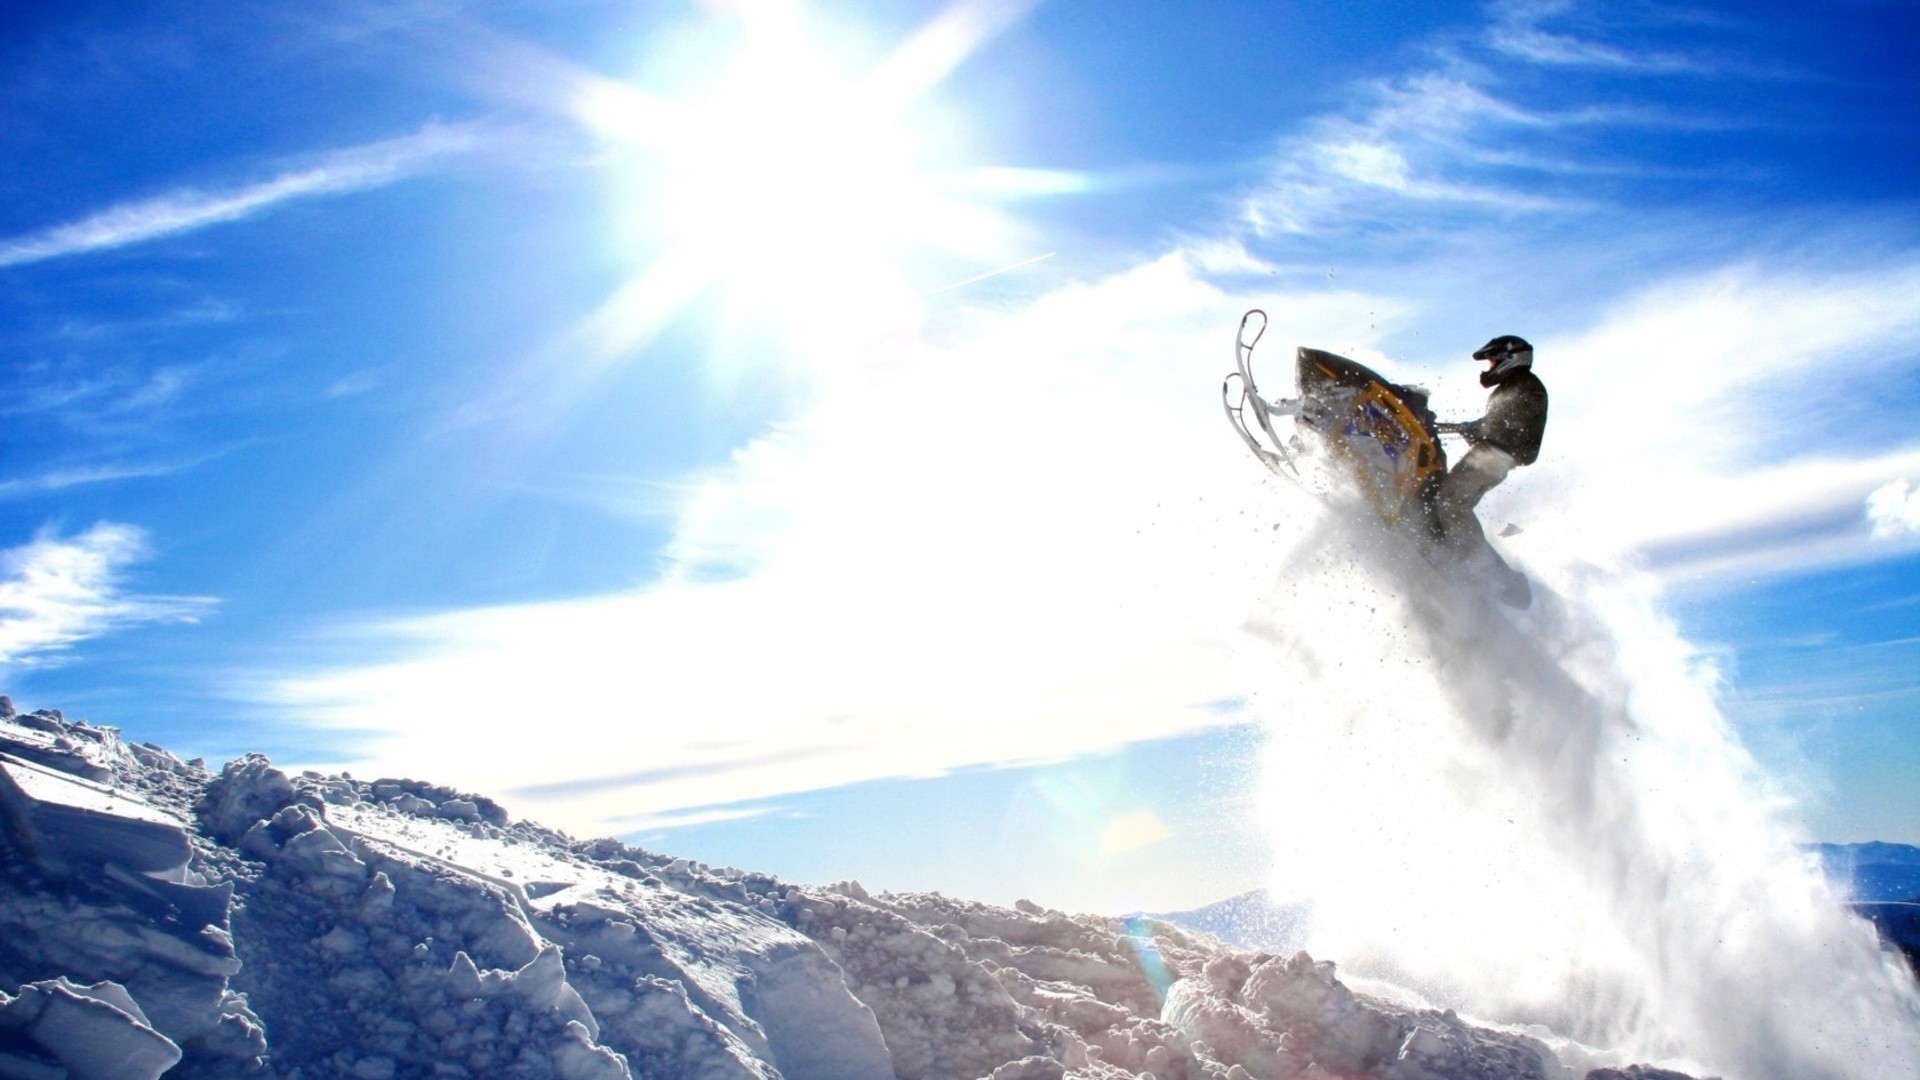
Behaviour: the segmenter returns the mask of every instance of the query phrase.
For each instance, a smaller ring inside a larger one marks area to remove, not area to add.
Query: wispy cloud
[[[73,316],[63,321],[49,332],[49,338],[60,343],[93,346],[181,328],[234,322],[242,312],[233,302],[210,298],[202,298],[156,314],[134,316],[118,313],[113,317]]]
[[[1528,24],[1510,24],[1496,28],[1488,42],[1499,51],[1537,64],[1597,68],[1643,73],[1676,73],[1699,74],[1716,70],[1713,65],[1697,58],[1671,53],[1637,53],[1564,34],[1551,33]]]
[[[207,458],[186,461],[133,464],[115,464],[52,469],[35,476],[0,480],[0,500],[51,493],[86,485],[171,475],[193,467]]]
[[[76,221],[0,241],[0,267],[21,265],[124,246],[247,218],[290,200],[369,189],[409,176],[435,159],[471,148],[476,138],[472,127],[432,124],[410,135],[326,153],[312,164],[292,169],[261,182],[223,190],[182,189],[168,194],[116,205]]]
[[[194,621],[210,609],[214,601],[201,597],[134,595],[123,590],[123,570],[148,555],[144,532],[130,525],[103,522],[76,536],[64,539],[49,530],[25,545],[0,552],[0,671],[49,664],[75,643],[141,623]]]
[[[1491,501],[1491,510],[1529,521],[1528,534],[1514,541],[1520,549],[1575,545],[1597,555],[1596,538],[1608,538],[1614,556],[1645,559],[1670,578],[1734,580],[1887,557],[1911,546],[1873,534],[1864,506],[1872,493],[1920,471],[1920,442],[1860,442],[1858,431],[1885,431],[1884,403],[1862,401],[1859,387],[1913,370],[1920,353],[1920,262],[1772,269],[1753,263],[1653,282],[1606,306],[1593,326],[1582,331],[1535,341],[1555,397],[1549,485],[1533,484]],[[1830,377],[1835,356],[1857,357],[1844,381]]]
[[[752,820],[783,812],[777,804],[751,807],[707,808],[682,812],[634,815],[628,818],[615,819],[610,823],[625,833],[657,833],[700,826]]]
[[[1578,208],[1579,203],[1513,184],[1500,184],[1468,169],[1505,144],[1505,138],[1488,142],[1498,132],[1549,127],[1566,121],[1526,110],[1501,99],[1463,74],[1431,71],[1358,89],[1372,105],[1359,115],[1326,117],[1284,144],[1266,184],[1247,201],[1245,218],[1258,232],[1284,234],[1342,227],[1356,216],[1376,216],[1413,206],[1432,212],[1436,204],[1461,204],[1487,210],[1527,213]]]
[[[0,417],[53,413],[83,425],[152,410],[175,399],[198,372],[194,366],[168,366],[149,371],[120,365],[74,377],[62,377],[41,371],[12,372],[6,401],[0,404]]]
[[[1764,68],[1728,55],[1722,46],[1741,22],[1698,7],[1644,5],[1635,10],[1621,10],[1617,4],[1594,4],[1577,0],[1497,0],[1487,8],[1493,20],[1483,42],[1504,61],[1520,60],[1552,69],[1589,69],[1617,75],[1698,75],[1702,77],[1752,77],[1771,74]],[[1608,40],[1627,27],[1650,27],[1666,30],[1669,38],[1657,46]],[[1694,39],[1688,44],[1676,44],[1674,31]]]
[[[1361,81],[1352,88],[1353,107],[1328,115],[1282,143],[1267,184],[1245,204],[1246,220],[1263,233],[1298,234],[1388,220],[1432,228],[1438,212],[1520,217],[1587,212],[1603,208],[1606,202],[1575,181],[1581,177],[1672,172],[1672,168],[1620,155],[1597,162],[1585,145],[1595,132],[1716,131],[1748,128],[1761,121],[1727,110],[1684,109],[1658,102],[1656,93],[1634,94],[1656,76],[1685,78],[1728,74],[1726,66],[1674,52],[1640,51],[1549,25],[1583,20],[1587,6],[1553,0],[1493,5],[1490,21],[1477,32],[1436,44],[1424,66],[1390,77]],[[1568,83],[1584,69],[1613,77],[1605,96],[1583,101]]]
[[[1027,311],[985,319],[948,347],[916,346],[849,379],[824,379],[818,407],[756,439],[722,469],[689,481],[663,582],[628,594],[459,612],[377,627],[382,661],[273,680],[258,696],[319,727],[380,731],[354,770],[393,771],[435,745],[441,773],[484,790],[518,789],[532,811],[582,832],[621,827],[615,819],[766,798],[886,777],[937,775],[963,766],[1049,760],[1237,721],[1212,705],[1235,692],[1228,678],[1248,581],[1261,577],[1273,535],[1239,515],[1259,497],[1260,477],[1222,430],[1210,391],[1194,392],[1192,357],[1217,351],[1220,324],[1252,301],[1203,282],[1188,259],[1175,255],[1103,281],[1056,291]],[[1326,337],[1362,318],[1377,299],[1338,291],[1269,305]],[[993,426],[993,438],[929,439],[923,416],[888,403],[938,400],[944,413]],[[555,739],[523,739],[530,712],[552,720]],[[1061,420],[1097,416],[1111,440]],[[608,767],[582,779],[580,746]],[[459,740],[446,737],[457,717],[468,726]]]
[[[1777,723],[1804,730],[1810,723],[1859,722],[1867,711],[1920,697],[1914,676],[1920,656],[1920,639],[1909,637],[1848,644],[1824,639],[1800,643],[1762,643],[1749,646],[1728,699],[1743,721],[1751,723]]]
[[[810,752],[802,750],[769,755],[749,761],[731,758],[724,764],[680,764],[637,771],[615,776],[593,777],[529,786],[513,790],[510,794],[546,797],[626,790],[663,782],[708,779],[719,773],[745,765],[789,764],[812,756]]]
[[[379,373],[363,370],[351,373],[331,383],[323,392],[323,396],[328,400],[357,396],[377,389],[382,381]]]

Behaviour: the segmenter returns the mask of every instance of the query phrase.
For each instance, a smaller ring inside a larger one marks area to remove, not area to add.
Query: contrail
[[[986,272],[967,279],[944,286],[918,295],[921,300],[986,280],[1007,273],[1040,263],[1054,257],[1058,252],[1048,252],[1028,259]]]
[[[82,253],[110,249],[245,218],[279,203],[298,198],[362,190],[382,185],[412,173],[433,158],[470,149],[475,140],[472,127],[430,124],[414,134],[328,153],[310,167],[288,172],[246,187],[218,192],[187,190],[112,206],[79,220],[20,237],[0,239],[0,267],[23,265]]]

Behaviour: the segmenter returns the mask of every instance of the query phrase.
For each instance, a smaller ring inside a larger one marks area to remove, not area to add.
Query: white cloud
[[[1872,431],[1886,430],[1888,403],[1863,399],[1861,391],[1920,363],[1920,264],[1769,270],[1757,263],[1657,283],[1614,305],[1588,330],[1537,339],[1538,368],[1553,394],[1552,419],[1543,458],[1525,485],[1510,483],[1489,500],[1488,513],[1516,515],[1529,526],[1517,548],[1572,545],[1597,557],[1650,557],[1660,571],[1674,577],[1792,571],[1813,566],[1884,557],[1889,551],[1874,543],[1858,509],[1871,491],[1920,469],[1920,440],[1857,445],[1854,426],[1868,419]]]
[[[1920,534],[1920,489],[1902,477],[1873,490],[1867,497],[1865,507],[1874,537],[1883,539]]]
[[[410,135],[330,152],[313,163],[252,185],[221,191],[186,189],[156,197],[116,205],[70,223],[0,241],[0,267],[19,265],[128,245],[245,218],[292,199],[362,190],[383,185],[411,174],[435,158],[470,148],[474,137],[470,128],[432,124]]]
[[[617,827],[620,818],[974,765],[1052,759],[1232,721],[1210,705],[1228,694],[1247,593],[1273,574],[1274,482],[1242,452],[1220,419],[1216,380],[1230,367],[1233,324],[1250,300],[1205,283],[1182,257],[1169,257],[1106,280],[1060,289],[1019,312],[987,315],[948,346],[917,345],[819,373],[813,408],[748,446],[684,497],[666,582],[623,595],[450,613],[388,625],[390,661],[274,681],[261,695],[318,725],[383,732],[355,772],[434,771],[456,783],[506,794],[516,810],[587,832]],[[1332,290],[1296,297],[1261,297],[1269,312],[1308,339],[1349,341],[1368,311],[1391,309],[1388,299]],[[605,763],[582,778],[582,759]]]
[[[46,663],[75,643],[133,625],[152,622],[193,621],[212,605],[207,598],[133,595],[121,591],[123,568],[146,557],[145,533],[129,524],[101,523],[68,540],[48,531],[26,545],[0,552],[0,671]]]
[[[1394,147],[1358,142],[1321,146],[1319,150],[1328,167],[1338,174],[1360,182],[1404,193],[1412,187],[1409,165],[1404,156]]]

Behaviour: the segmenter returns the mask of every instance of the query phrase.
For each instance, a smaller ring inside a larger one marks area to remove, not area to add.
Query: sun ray
[[[695,245],[681,243],[668,250],[637,275],[629,279],[588,318],[581,328],[580,338],[589,348],[588,356],[598,367],[614,361],[649,343],[688,304],[715,280],[719,271],[704,252]]]
[[[946,9],[891,54],[865,81],[865,89],[881,101],[899,109],[943,81],[970,56],[992,38],[1017,24],[1036,6],[1039,0],[965,0]]]
[[[790,0],[737,3],[709,29],[732,37],[726,61],[702,72],[701,84],[663,95],[599,77],[583,80],[573,111],[627,168],[618,170],[620,212],[644,223],[646,262],[589,320],[585,337],[606,354],[631,353],[706,293],[718,293],[722,321],[766,320],[799,352],[832,353],[875,310],[899,319],[916,312],[925,289],[913,276],[954,278],[1010,259],[1023,245],[1019,225],[995,203],[1008,194],[974,184],[978,168],[954,168],[961,149],[939,135],[946,126],[915,122],[932,90],[982,45],[1026,15],[1032,0],[967,0],[944,10],[867,71],[842,70],[805,4]]]

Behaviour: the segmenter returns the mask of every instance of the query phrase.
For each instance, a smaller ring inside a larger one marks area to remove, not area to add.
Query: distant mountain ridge
[[[1845,844],[1823,843],[1806,846],[1819,857],[1828,880],[1851,900],[1858,902],[1920,902],[1920,847],[1905,844],[1881,842]]]
[[[1286,954],[1302,947],[1306,920],[1311,909],[1304,902],[1276,902],[1267,889],[1256,889],[1251,891],[1191,910],[1169,913],[1141,913],[1131,917],[1159,920],[1187,930],[1209,934],[1226,944],[1241,949]]]
[[[1920,846],[1886,842],[1869,842],[1846,844],[1827,843],[1806,845],[1820,860],[1829,883],[1847,899],[1851,908],[1874,924],[1884,942],[1902,951],[1916,970],[1920,970]]]

